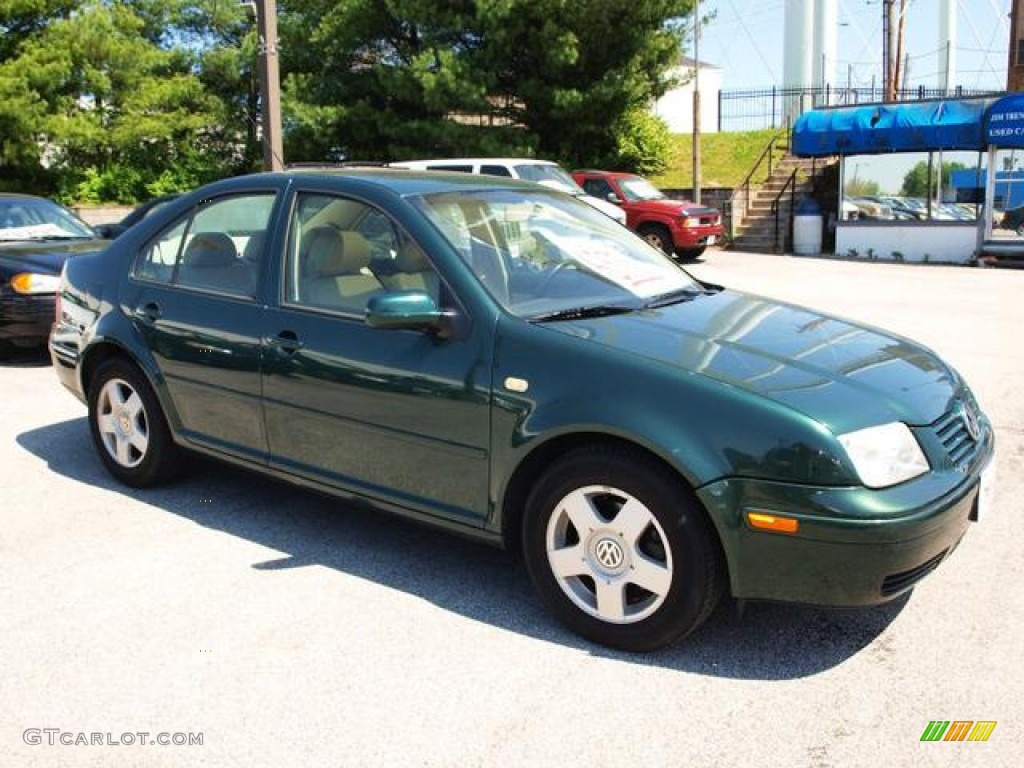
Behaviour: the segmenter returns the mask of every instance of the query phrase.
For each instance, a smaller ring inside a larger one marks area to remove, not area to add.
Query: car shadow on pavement
[[[131,497],[202,525],[288,554],[283,557],[251,564],[252,568],[267,572],[320,565],[414,595],[445,610],[504,629],[606,658],[699,674],[740,679],[780,680],[809,676],[834,667],[871,644],[898,615],[908,600],[904,597],[878,608],[841,611],[762,603],[748,604],[741,618],[731,600],[725,599],[707,623],[688,638],[665,650],[647,654],[622,653],[587,642],[562,627],[538,602],[522,564],[500,550],[350,503],[343,502],[212,460],[190,458],[182,475],[168,486],[142,491],[123,487],[107,474],[95,454],[84,417],[23,432],[16,437],[19,446],[47,462],[50,469],[70,479]]]

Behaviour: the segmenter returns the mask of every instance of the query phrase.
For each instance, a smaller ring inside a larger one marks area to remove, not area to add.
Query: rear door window
[[[245,297],[253,297],[262,263],[267,230],[275,198],[273,193],[259,193],[205,201],[150,242],[139,256],[134,273],[135,278],[179,286]]]
[[[469,173],[473,173],[473,167],[470,165],[456,165],[439,164],[435,165],[430,165],[426,166],[428,170],[458,172]]]

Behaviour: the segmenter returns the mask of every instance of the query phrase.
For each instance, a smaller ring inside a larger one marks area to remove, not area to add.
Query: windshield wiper
[[[582,319],[634,312],[638,307],[621,305],[592,305],[569,308],[540,314],[529,317],[530,322],[541,322]]]
[[[644,305],[644,309],[652,309],[692,300],[698,296],[705,295],[711,295],[711,291],[693,288],[686,288],[657,296],[653,298]]]

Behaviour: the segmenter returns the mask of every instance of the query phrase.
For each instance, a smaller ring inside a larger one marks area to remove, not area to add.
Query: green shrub
[[[671,159],[672,142],[668,127],[664,120],[643,109],[635,109],[626,113],[619,125],[615,128],[617,157],[607,165],[614,168],[632,171],[647,176],[658,174],[666,169]]]

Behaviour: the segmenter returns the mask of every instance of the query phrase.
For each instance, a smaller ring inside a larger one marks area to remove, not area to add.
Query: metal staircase
[[[797,202],[812,192],[816,180],[827,166],[834,164],[835,160],[809,159],[795,157],[788,152],[788,133],[781,133],[770,142],[744,181],[734,192],[726,208],[727,228],[731,236],[731,247],[737,250],[768,253],[782,253],[792,249],[792,220],[794,208]],[[759,187],[755,185],[754,179],[765,172],[765,165],[768,173]]]

